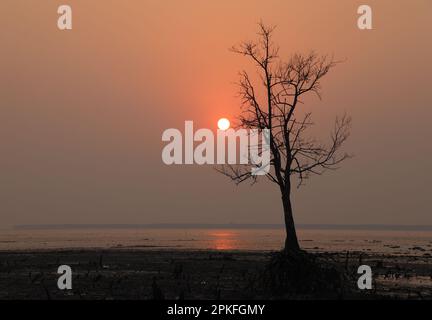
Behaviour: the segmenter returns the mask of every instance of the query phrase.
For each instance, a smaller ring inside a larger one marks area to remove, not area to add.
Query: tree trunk
[[[300,251],[300,248],[297,237],[295,227],[293,216],[292,207],[289,193],[282,196],[284,212],[286,235],[284,251],[289,252],[296,252]]]

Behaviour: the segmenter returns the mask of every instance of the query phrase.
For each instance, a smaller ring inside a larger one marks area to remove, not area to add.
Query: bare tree
[[[306,95],[314,94],[321,99],[321,79],[337,64],[334,60],[325,56],[319,56],[312,52],[307,55],[296,54],[287,62],[282,62],[278,56],[278,48],[272,41],[272,34],[275,27],[267,27],[261,22],[259,28],[259,40],[255,42],[245,42],[232,48],[233,52],[240,54],[251,59],[257,67],[261,82],[260,90],[256,87],[246,71],[240,73],[239,89],[242,105],[242,110],[239,120],[239,127],[249,129],[270,129],[270,138],[271,169],[266,177],[278,186],[281,193],[283,206],[286,231],[285,250],[296,252],[300,249],[296,233],[291,202],[292,176],[298,177],[298,187],[312,174],[321,175],[326,169],[336,169],[341,162],[350,157],[348,154],[339,152],[349,135],[351,119],[345,115],[336,119],[329,144],[322,144],[311,138],[307,137],[305,133],[312,124],[311,113],[302,113],[298,110]],[[259,178],[251,174],[250,165],[224,165],[217,169],[238,184],[251,179],[253,183]]]

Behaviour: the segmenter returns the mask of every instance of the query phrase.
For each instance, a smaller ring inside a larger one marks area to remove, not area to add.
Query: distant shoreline
[[[284,224],[171,224],[161,223],[159,224],[36,224],[16,225],[11,228],[15,230],[59,230],[82,229],[284,229]],[[316,230],[371,230],[394,231],[432,231],[432,225],[397,225],[375,224],[360,224],[356,225],[338,224],[298,224],[297,229]]]

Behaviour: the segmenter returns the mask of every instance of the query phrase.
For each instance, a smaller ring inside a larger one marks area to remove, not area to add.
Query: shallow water
[[[56,229],[52,230],[0,230],[0,250],[28,250],[51,249],[86,248],[164,249],[207,249],[230,250],[277,250],[282,248],[284,237],[284,231],[279,229],[138,229]],[[432,254],[432,231],[417,231],[341,230],[323,230],[299,229],[298,235],[302,248],[314,251],[365,251],[373,253],[383,253],[424,255]]]

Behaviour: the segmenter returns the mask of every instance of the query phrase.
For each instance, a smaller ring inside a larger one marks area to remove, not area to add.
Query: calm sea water
[[[281,249],[284,238],[284,231],[276,229],[138,229],[57,229],[53,230],[0,230],[0,250],[29,250],[52,249],[93,248],[137,249],[141,250],[160,249],[199,249],[236,250],[251,250],[268,251]],[[360,230],[305,230],[298,230],[298,234],[302,248],[314,251],[358,251],[381,252],[397,254],[403,254],[407,253],[421,255],[432,253],[432,231],[400,231]]]

